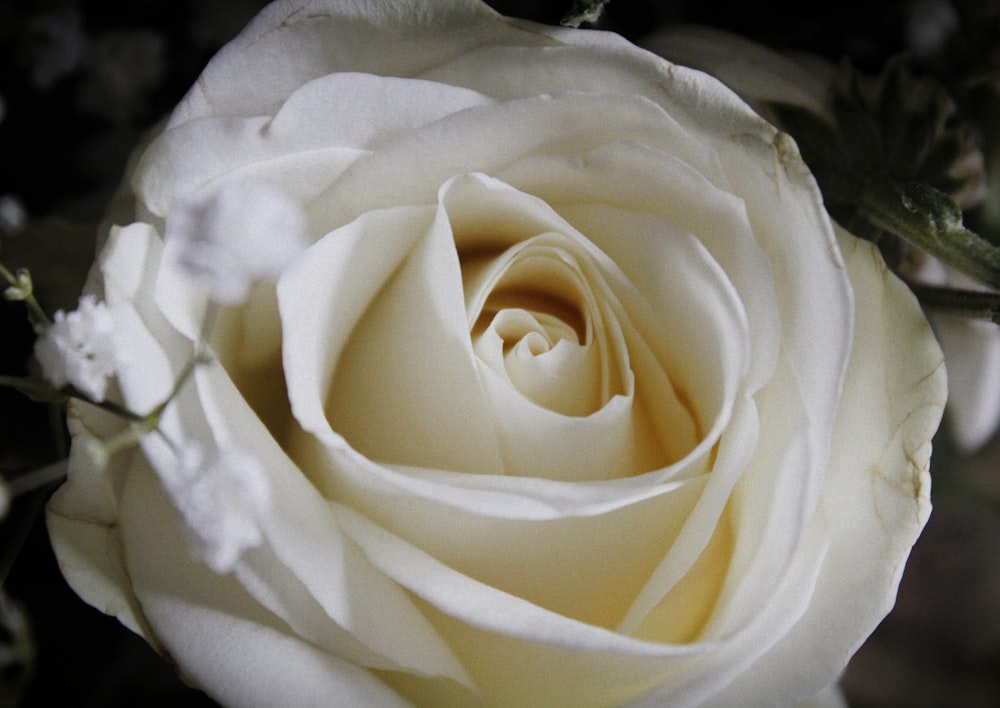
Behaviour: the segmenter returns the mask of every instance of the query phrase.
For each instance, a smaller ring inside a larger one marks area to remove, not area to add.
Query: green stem
[[[8,488],[12,497],[32,492],[46,485],[56,482],[60,482],[66,477],[68,460],[64,459],[33,471],[17,475],[7,480]]]
[[[0,588],[4,585],[11,569],[19,554],[37,518],[55,487],[61,483],[61,479],[55,479],[31,491],[27,495],[25,507],[18,511],[18,518],[11,520],[11,535],[3,542],[0,554]]]
[[[1000,293],[972,291],[953,288],[930,286],[906,281],[909,286],[921,303],[929,309],[955,315],[991,321],[1000,325]]]
[[[20,377],[4,375],[0,375],[0,385],[12,388],[18,391],[34,401],[48,403],[60,403],[65,401],[67,397],[46,381],[36,377]]]
[[[947,195],[925,185],[911,185],[901,190],[886,179],[872,183],[864,192],[858,204],[858,214],[873,225],[907,240],[952,267],[994,288],[1000,288],[1000,249],[962,225],[962,212]]]
[[[78,389],[72,386],[66,386],[60,391],[68,396],[88,403],[124,419],[134,423],[141,422],[147,417],[133,412],[122,405],[106,399],[98,402],[91,399],[84,393]]]
[[[34,325],[37,330],[51,325],[51,321],[34,296],[33,292],[27,292],[23,300],[27,309],[30,322]],[[13,287],[19,288],[23,285],[16,276],[0,262],[0,275]]]

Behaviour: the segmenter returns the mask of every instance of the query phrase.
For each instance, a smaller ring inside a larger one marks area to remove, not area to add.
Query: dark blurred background
[[[45,309],[73,308],[93,253],[97,224],[137,137],[172,108],[217,49],[237,32],[264,3],[258,0],[0,0],[0,248],[0,262],[31,268]],[[852,706],[965,706],[989,708],[1000,705],[1000,443],[995,442],[973,456],[960,454],[939,434],[933,467],[935,511],[909,562],[896,607],[850,664],[842,683]],[[58,573],[42,522],[27,523],[45,495],[17,498],[0,530],[1,547],[26,531],[25,549],[13,563],[5,590],[26,612],[38,654],[20,705],[134,706],[213,705],[205,696],[184,686],[142,640],[76,598]],[[700,23],[726,28],[780,50],[808,50],[838,63],[846,57],[863,71],[876,72],[896,53],[927,50],[928,43],[970,12],[992,20],[958,29],[959,46],[991,46],[996,34],[997,3],[984,0],[906,0],[879,2],[772,3],[731,0],[611,0],[599,26],[636,39],[653,28],[670,23]],[[62,442],[57,414],[0,387],[0,470],[5,476],[57,460]],[[33,338],[20,305],[0,301],[0,374],[24,374]],[[506,14],[554,24],[567,12],[572,0],[496,0],[489,4]],[[928,57],[927,71],[960,73],[969,58]],[[0,687],[19,684],[25,669],[16,663],[0,668]],[[0,625],[0,641],[10,637],[10,629]]]

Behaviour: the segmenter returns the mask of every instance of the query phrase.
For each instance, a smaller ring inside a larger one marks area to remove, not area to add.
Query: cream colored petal
[[[185,387],[172,405],[190,414],[166,420],[160,429],[174,440],[210,437],[212,446],[237,445],[257,458],[268,476],[272,510],[259,521],[265,545],[244,554],[234,572],[244,590],[290,627],[294,634],[337,656],[365,666],[413,671],[421,675],[442,676],[467,684],[467,678],[449,650],[399,587],[376,571],[342,533],[319,494],[280,449],[219,367],[214,365],[197,370],[195,386]],[[174,556],[177,568],[186,568],[183,586],[197,595],[220,578],[204,565],[190,561],[179,516],[150,471],[140,464],[130,471],[121,508],[122,537],[129,571],[142,605],[150,603],[149,595],[158,596],[171,567],[160,564],[165,554]],[[155,436],[143,439],[143,451],[161,475],[178,464],[175,454]],[[162,598],[168,606],[184,601],[182,596]]]
[[[829,470],[825,478],[821,505],[810,523],[789,577],[803,578],[793,593],[809,598],[807,609],[791,630],[712,704],[722,706],[737,702],[749,704],[804,700],[835,680],[855,650],[891,608],[907,556],[930,512],[928,467],[932,438],[940,419],[947,394],[942,353],[912,293],[889,272],[875,247],[840,231],[839,240],[856,294],[857,327],[842,402],[837,418]],[[798,567],[812,563],[814,558],[823,558],[818,577],[800,576]],[[762,616],[786,612],[780,601]]]
[[[652,259],[642,260],[643,248],[656,248],[664,261],[671,250],[695,248],[703,253],[684,257],[704,261],[707,254],[717,265],[697,267],[697,276],[719,284],[705,289],[722,297],[735,291],[748,320],[750,363],[747,385],[755,391],[772,375],[777,357],[779,321],[770,266],[755,237],[742,200],[669,151],[629,142],[609,145],[578,155],[530,155],[503,169],[497,175],[517,188],[540,197],[614,259],[640,293],[649,294],[654,315],[672,320],[687,313],[696,318],[695,310],[674,308],[667,312],[657,301],[676,294],[669,286],[686,287],[688,281],[682,277],[664,278]],[[693,327],[696,334],[677,346],[693,346],[703,329],[710,337],[713,327]],[[732,286],[704,272],[720,267]],[[733,337],[727,347],[742,345],[746,340]],[[631,247],[639,238],[647,242],[642,249]],[[702,378],[695,374],[688,379],[693,382]],[[694,390],[691,398],[701,397]]]
[[[332,440],[325,409],[326,400],[336,368],[353,329],[432,222],[433,210],[424,208],[398,208],[369,214],[345,228],[333,232],[305,252],[280,278],[277,287],[279,310],[281,314],[289,398],[298,421],[309,432]],[[379,248],[371,248],[372,239],[378,239]]]
[[[672,223],[607,205],[559,207],[579,221],[581,232],[553,214],[549,205],[489,178],[477,176],[452,181],[444,197],[460,248],[474,254],[462,262],[469,321],[476,324],[494,289],[504,289],[504,303],[517,306],[517,294],[546,293],[568,303],[578,299],[579,328],[593,338],[586,344],[601,366],[600,399],[617,392],[631,397],[634,377],[639,404],[629,425],[642,439],[633,453],[611,455],[612,446],[595,438],[594,445],[637,472],[649,471],[691,453],[699,443],[703,455],[724,427],[735,389],[747,366],[746,337],[733,337],[730,332],[747,329],[738,297],[719,268],[692,235],[680,232]],[[546,456],[534,445],[521,445],[515,429],[525,428],[538,438],[561,439],[567,432],[546,434],[540,416],[526,401],[521,415],[513,411],[517,396],[500,382],[511,376],[509,359],[501,357],[503,340],[488,328],[476,345],[482,359],[500,378],[484,373],[484,384],[505,412],[497,417],[502,436],[526,461]],[[563,386],[591,401],[597,394],[588,382],[567,381]],[[525,274],[527,266],[538,267],[551,264],[551,272]],[[556,290],[556,285],[566,278],[579,285]],[[588,421],[579,421],[580,436],[588,425]],[[616,369],[631,369],[630,373],[615,373]]]
[[[628,358],[607,285],[575,238],[553,233],[535,235],[495,256],[484,255],[463,264],[463,278],[468,319],[472,324],[473,346],[480,360],[524,397],[548,409],[565,415],[582,416],[595,412],[614,395],[632,395]]]
[[[751,459],[760,437],[758,414],[752,401],[739,401],[731,422],[721,441],[703,492],[691,510],[678,537],[659,562],[618,627],[620,631],[651,639],[660,637],[662,641],[694,641],[693,632],[704,633],[705,627],[719,611],[715,608],[708,614],[700,610],[696,625],[686,636],[677,630],[678,625],[690,622],[690,618],[678,617],[672,608],[664,608],[662,603],[670,601],[670,594],[693,568],[721,527],[733,523],[727,509],[733,492]],[[712,578],[733,574],[731,541],[726,540],[726,546],[713,561]],[[700,588],[714,603],[718,603],[722,589],[720,580]],[[730,625],[727,630],[731,632],[739,625]]]
[[[377,566],[428,603],[433,623],[466,660],[465,666],[488,702],[497,705],[540,704],[558,706],[607,705],[621,702],[683,664],[704,647],[697,645],[665,645],[639,641],[559,615],[456,572],[347,508],[338,509],[345,529]]]
[[[719,153],[730,191],[742,198],[755,241],[762,247],[772,273],[781,324],[784,371],[774,375],[785,393],[773,396],[776,405],[774,429],[780,429],[782,419],[793,420],[805,436],[790,446],[779,446],[779,436],[768,434],[761,439],[774,442],[770,465],[789,463],[776,478],[801,510],[798,527],[816,501],[822,480],[821,472],[796,476],[794,470],[805,464],[808,469],[819,470],[830,449],[829,437],[851,341],[843,334],[854,329],[850,287],[820,194],[793,141],[761,119],[724,86],[698,72],[674,65],[667,74],[668,92],[661,98],[672,114],[685,117],[696,139],[714,147]],[[767,547],[793,542],[782,522],[771,525]],[[801,416],[780,410],[783,401],[792,400],[802,406]],[[712,116],[699,118],[699,111],[711,106]],[[769,412],[762,409],[762,426],[768,426]]]
[[[636,397],[644,400],[646,421],[654,426],[665,447],[686,455],[715,443],[729,421],[737,392],[753,386],[747,379],[758,353],[754,352],[748,308],[727,274],[700,240],[668,218],[606,205],[558,204],[559,211],[612,260],[623,276],[611,285],[622,304],[625,334],[636,381]],[[674,413],[676,406],[675,399],[688,411],[691,421],[683,421]],[[764,323],[757,321],[755,335],[763,334]],[[669,201],[677,198],[668,192],[662,198]],[[764,308],[752,307],[754,316]]]
[[[231,115],[211,116],[185,121],[163,131],[146,149],[135,167],[134,189],[145,206],[164,217],[177,197],[205,188],[220,178],[245,177],[277,171],[284,174],[297,173],[296,181],[304,186],[297,191],[304,201],[309,200],[357,158],[374,145],[462,109],[487,103],[488,99],[475,92],[438,83],[357,73],[336,73],[316,78],[295,89],[274,113],[269,112],[245,117]]]
[[[653,569],[673,543],[705,483],[704,477],[661,487],[646,498],[618,508],[612,507],[582,515],[551,516],[547,518],[503,517],[486,513],[478,508],[462,508],[451,499],[446,503],[435,499],[389,494],[382,488],[357,482],[341,484],[336,497],[342,504],[362,512],[375,523],[446,565],[451,570],[565,616],[613,630]],[[524,502],[514,499],[511,503],[524,507]]]
[[[344,223],[369,210],[399,204],[434,203],[439,187],[456,175],[474,172],[494,174],[526,157],[549,154],[581,154],[609,144],[640,143],[681,155],[687,163],[712,162],[715,156],[701,147],[671,116],[650,100],[636,96],[613,96],[566,93],[540,99],[536,97],[471,108],[456,113],[381,145],[380,149],[354,162],[320,199],[315,212],[334,224]],[[383,178],[388,172],[394,176],[390,182]],[[483,140],[482,135],[491,135],[491,140]]]
[[[345,3],[334,0],[282,0],[269,5],[232,41],[215,56],[171,117],[171,126],[207,115],[258,115],[273,112],[294,90],[312,80],[330,73],[359,71],[386,76],[412,76],[479,46],[515,40],[519,43],[552,44],[552,40],[538,32],[516,31],[485,4],[472,0],[420,0],[404,4],[367,0]],[[267,72],[248,72],[246,66],[267,66]],[[399,47],[399,51],[386,51],[386,47]]]
[[[46,521],[50,539],[61,571],[75,592],[103,612],[116,617],[128,628],[141,635],[155,648],[159,642],[150,629],[132,589],[121,553],[122,539],[117,523],[120,490],[131,464],[132,454],[124,453],[113,457],[102,467],[87,448],[125,429],[121,419],[81,402],[71,403],[67,423],[72,439],[67,479],[51,498],[46,508]]]
[[[341,259],[345,251],[310,254],[296,273],[288,273],[278,288],[286,331],[285,362],[292,404],[306,428],[323,436],[328,428],[370,457],[382,462],[417,464],[469,472],[496,473],[502,469],[475,368],[464,303],[458,257],[447,217],[440,208],[433,222],[387,224],[371,219],[328,238],[352,244],[353,250],[369,252],[361,258],[384,258],[383,249],[372,248],[374,239],[406,238],[409,250],[400,254],[388,277],[372,275],[385,267],[359,268],[359,260]],[[339,269],[344,275],[333,280],[334,292],[314,298],[316,268],[324,280]],[[306,383],[318,365],[328,372]],[[319,317],[302,318],[301,313],[312,307]],[[322,404],[326,419],[317,419]],[[400,235],[385,235],[386,227]]]
[[[402,701],[365,670],[327,653],[302,638],[253,599],[233,576],[218,576],[188,556],[171,503],[163,494],[154,474],[137,466],[129,479],[123,503],[122,526],[129,572],[142,606],[166,652],[177,665],[182,675],[203,687],[214,699],[236,706],[271,706],[284,703],[307,706],[352,705],[354,701],[374,701],[380,705],[403,705]]]

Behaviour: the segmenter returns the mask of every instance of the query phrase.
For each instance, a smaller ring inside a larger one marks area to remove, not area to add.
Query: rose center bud
[[[641,346],[627,310],[619,297],[620,283],[613,283],[608,258],[575,234],[546,232],[513,240],[492,239],[492,248],[482,248],[485,239],[474,239],[461,232],[456,240],[480,244],[460,254],[467,317],[483,390],[488,401],[506,473],[577,481],[616,478],[654,470],[680,458],[693,447],[695,435],[688,411],[673,397],[659,397],[652,408],[650,395],[637,389],[636,365],[645,370],[649,357],[634,361],[632,347]],[[566,449],[587,450],[586,463],[566,464]],[[655,420],[670,419],[671,434],[666,435],[657,426]]]
[[[598,410],[614,396],[625,393],[624,374],[628,367],[626,352],[619,345],[613,318],[604,312],[593,292],[584,268],[569,251],[551,243],[551,234],[520,243],[497,256],[472,258],[464,263],[463,270],[467,291],[478,292],[469,313],[475,352],[482,362],[526,398],[545,409],[567,416],[586,416]]]

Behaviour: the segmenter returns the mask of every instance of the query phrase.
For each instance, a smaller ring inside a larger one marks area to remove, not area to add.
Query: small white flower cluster
[[[291,259],[298,255],[307,245],[305,233],[306,220],[302,208],[277,190],[263,185],[230,184],[208,194],[182,198],[171,212],[166,226],[165,241],[175,249],[174,258],[189,275],[207,282],[212,300],[224,304],[237,304],[245,300],[254,281],[264,279],[276,279]]]
[[[166,237],[178,264],[191,276],[206,278],[211,298],[220,303],[235,304],[245,300],[255,279],[274,278],[306,247],[304,212],[275,190],[266,187],[231,185],[184,203],[167,224]],[[71,394],[132,420],[126,430],[106,441],[91,437],[76,441],[97,468],[103,468],[116,451],[136,444],[144,435],[159,428],[159,417],[169,398],[145,415],[128,411],[105,399],[109,379],[135,358],[130,340],[123,334],[129,311],[110,307],[92,294],[81,296],[76,311],[57,311],[51,322],[33,298],[31,277],[25,270],[15,273],[0,271],[9,284],[3,295],[8,299],[25,301],[39,334],[34,353],[46,381],[57,389],[72,387]],[[175,446],[177,463],[158,468],[162,485],[181,515],[191,543],[192,554],[219,574],[232,571],[242,553],[262,542],[261,520],[271,507],[271,488],[261,462],[241,449],[226,447],[208,449],[196,444]],[[6,513],[10,499],[20,491],[0,480],[0,518]],[[15,203],[0,197],[0,227],[4,216],[14,214]],[[171,399],[199,360],[195,358],[176,383]]]
[[[35,344],[35,357],[41,366],[45,378],[57,388],[70,384],[95,402],[103,401],[108,379],[124,362],[124,348],[118,345],[121,338],[116,336],[115,317],[105,303],[99,301],[92,295],[85,295],[80,299],[78,309],[69,313],[60,310],[56,312],[53,323],[41,333]]]
[[[239,448],[224,448],[207,454],[200,446],[191,444],[179,452],[179,465],[168,474],[161,473],[162,482],[184,519],[195,555],[218,574],[232,571],[242,551],[259,545],[262,539],[259,519],[270,509],[271,495],[267,477],[258,460]]]

